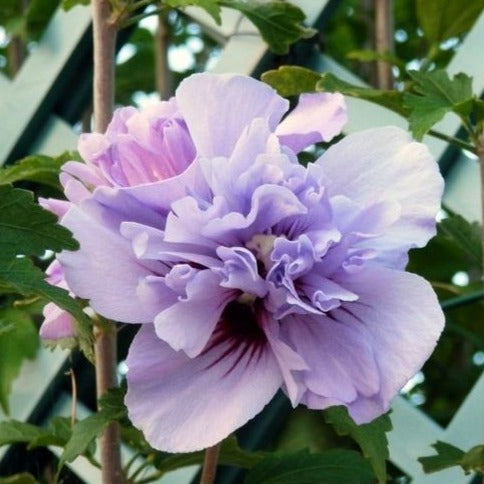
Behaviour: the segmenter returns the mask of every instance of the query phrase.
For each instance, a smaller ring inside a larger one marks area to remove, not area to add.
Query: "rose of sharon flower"
[[[388,410],[391,400],[428,358],[443,327],[443,315],[430,285],[417,275],[404,272],[409,248],[423,246],[433,234],[444,182],[426,146],[412,141],[406,132],[392,127],[373,129],[345,137],[306,168],[298,164],[295,153],[322,137],[321,119],[326,118],[328,138],[338,132],[343,115],[340,97],[304,97],[294,112],[279,122],[288,105],[273,90],[249,77],[202,75],[184,80],[177,92],[177,101],[198,154],[192,164],[178,177],[133,187],[98,188],[91,197],[72,207],[62,220],[80,242],[80,251],[60,254],[70,288],[80,297],[89,298],[94,309],[110,319],[143,324],[129,349],[126,403],[130,418],[155,448],[173,452],[191,451],[214,445],[263,409],[281,387],[294,405],[303,404],[314,410],[344,404],[358,423],[368,422]]]
[[[176,103],[176,99],[172,98],[168,102],[163,101],[148,106],[141,110],[129,107],[116,110],[105,134],[96,133],[82,134],[78,146],[79,151],[86,163],[68,162],[63,166],[60,180],[68,200],[41,199],[40,203],[47,209],[56,214],[60,221],[71,205],[91,196],[92,191],[99,186],[111,186],[115,187],[132,186],[169,178],[184,171],[195,158],[195,148]],[[53,303],[48,303],[43,310],[44,320],[40,330],[40,336],[45,340],[58,340],[75,336],[75,325],[71,315]],[[47,280],[50,284],[69,289],[65,280],[62,266],[55,259],[47,270]]]

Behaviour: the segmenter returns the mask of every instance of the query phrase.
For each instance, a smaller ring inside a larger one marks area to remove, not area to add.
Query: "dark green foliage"
[[[9,414],[9,396],[12,384],[18,374],[25,359],[32,359],[35,357],[39,343],[39,339],[37,329],[30,315],[25,311],[12,307],[0,308],[0,406],[4,413]]]
[[[354,484],[368,484],[374,482],[374,476],[367,461],[362,458],[359,453],[347,450],[330,450],[319,454],[312,454],[306,451],[302,451],[291,454],[277,454],[266,458],[250,470],[245,479],[245,484],[292,484],[296,483],[301,484],[339,484],[343,483]]]
[[[45,210],[34,202],[32,193],[25,190],[18,189],[3,184],[0,188],[0,260],[4,263],[16,255],[28,256],[33,255],[41,256],[48,249],[58,252],[63,249],[74,250],[78,249],[78,244],[67,229],[57,224],[57,217],[49,211]]]
[[[389,459],[388,442],[386,435],[392,428],[391,420],[388,414],[383,415],[366,424],[358,425],[353,421],[345,407],[338,406],[329,408],[324,411],[326,421],[333,426],[338,435],[344,436],[348,435],[359,445],[365,457],[369,460],[378,479],[382,483],[386,482],[386,460]]]

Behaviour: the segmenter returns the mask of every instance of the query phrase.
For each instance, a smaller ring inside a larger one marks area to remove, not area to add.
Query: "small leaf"
[[[0,477],[0,484],[36,484],[38,481],[31,474],[27,473],[20,473],[7,477]]]
[[[14,308],[2,308],[0,311],[0,329],[6,326],[10,328],[8,332],[0,332],[0,406],[7,415],[9,411],[8,399],[13,381],[16,379],[23,363],[26,359],[33,359],[36,355],[39,343],[38,331],[29,314],[21,310]]]
[[[221,18],[220,14],[221,10],[217,0],[165,0],[164,4],[171,7],[176,8],[181,8],[189,6],[196,6],[201,8],[205,10],[215,21],[219,26],[221,23]]]
[[[345,95],[356,98],[372,102],[387,108],[403,116],[407,116],[408,110],[402,105],[403,93],[396,91],[389,91],[367,88],[354,85],[340,79],[330,73],[323,73],[317,85],[317,91],[339,92]]]
[[[431,127],[438,122],[449,112],[453,111],[462,116],[466,116],[471,112],[473,99],[472,90],[472,79],[463,73],[458,74],[451,80],[446,72],[442,70],[437,70],[429,72],[408,71],[414,82],[412,89],[415,93],[404,93],[404,106],[410,110],[409,123],[410,130],[416,139],[420,140]]]
[[[84,455],[88,450],[90,446],[96,438],[112,420],[110,415],[106,412],[101,411],[93,414],[86,418],[76,423],[73,428],[71,437],[67,443],[61,456],[59,462],[59,468],[63,466],[66,462],[71,462],[81,455]]]
[[[472,27],[484,8],[484,0],[467,0],[463,2],[440,0],[417,0],[416,9],[418,22],[430,44],[438,44],[450,38],[458,36],[467,32]]]
[[[61,189],[60,184],[58,179],[61,166],[66,162],[70,160],[78,160],[78,154],[74,152],[67,152],[57,157],[53,158],[48,156],[38,155],[27,156],[14,164],[0,169],[0,184],[14,183],[20,181],[28,181],[43,184],[59,190]]]
[[[314,35],[317,31],[305,27],[302,23],[306,17],[300,8],[293,5],[282,0],[271,0],[267,1],[253,0],[219,0],[220,5],[237,10],[244,14],[258,29],[262,37],[273,52],[280,55],[287,54],[289,50],[289,46],[300,39],[308,38]]]
[[[391,420],[387,414],[381,416],[369,423],[361,425],[357,425],[351,418],[348,413],[346,408],[341,406],[335,406],[324,411],[326,421],[333,426],[338,435],[344,436],[348,435],[356,441],[360,447],[365,457],[369,460],[378,479],[382,483],[386,482],[386,460],[389,459],[388,442],[386,435],[392,428]]]
[[[450,444],[440,441],[439,441],[431,446],[437,451],[437,455],[418,458],[418,461],[423,465],[424,472],[429,473],[436,472],[451,467],[460,465],[461,460],[465,453],[460,449]]]
[[[285,97],[297,95],[307,92],[316,92],[316,85],[321,78],[322,75],[309,69],[297,66],[282,66],[275,70],[270,70],[262,74],[261,78],[263,82],[267,83],[277,91],[279,95]]]
[[[3,263],[16,254],[27,255],[42,255],[48,249],[58,252],[64,249],[75,250],[79,247],[70,231],[56,223],[57,217],[35,203],[31,192],[13,187],[9,185],[0,185],[0,259]]]
[[[401,69],[405,69],[405,62],[394,54],[390,52],[385,52],[383,53],[371,50],[353,50],[348,53],[346,57],[352,60],[356,60],[361,62],[365,62],[382,61],[398,67]]]
[[[306,451],[301,451],[297,453],[273,455],[264,459],[249,471],[244,482],[248,484],[295,484],[313,484],[317,483],[332,484],[350,483],[355,481],[356,476],[359,484],[371,484],[374,480],[374,476],[367,461],[363,459],[359,453],[347,450],[330,450],[319,454],[311,454]]]

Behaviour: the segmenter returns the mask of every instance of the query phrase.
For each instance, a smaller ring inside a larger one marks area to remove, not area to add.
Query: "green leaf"
[[[45,432],[41,428],[31,424],[14,420],[0,422],[0,446],[9,445],[17,443],[27,443],[41,436]]]
[[[428,473],[436,472],[446,468],[460,465],[460,462],[465,453],[460,449],[450,444],[440,441],[438,441],[431,446],[438,452],[436,456],[421,457],[417,459],[422,465],[425,472]]]
[[[89,319],[78,302],[74,299],[70,297],[67,291],[58,287],[48,284],[44,279],[44,273],[37,267],[33,265],[29,258],[15,258],[9,261],[0,264],[0,287],[9,291],[27,296],[35,295],[40,296],[44,299],[53,302],[63,309],[69,312],[75,318],[77,335],[81,349],[90,360],[93,360],[92,347],[93,338],[91,328],[91,323]]]
[[[348,53],[346,57],[349,59],[364,62],[383,61],[392,65],[398,66],[401,69],[405,69],[405,62],[394,54],[390,52],[386,52],[382,53],[376,51],[370,50],[353,50]]]
[[[416,94],[404,93],[404,106],[410,110],[409,123],[410,130],[416,139],[420,140],[431,127],[442,119],[447,113],[452,111],[462,116],[468,115],[472,108],[473,99],[472,90],[472,78],[462,73],[457,74],[451,81],[446,71],[439,70],[429,72],[409,71],[408,73],[414,81],[412,89]]]
[[[465,33],[470,30],[474,23],[481,13],[484,7],[484,0],[467,0],[463,2],[443,0],[417,0],[416,6],[418,22],[430,44],[437,44],[450,38],[458,36]]]
[[[317,31],[305,27],[302,23],[306,17],[301,9],[293,5],[282,0],[272,0],[268,1],[254,0],[219,0],[220,5],[237,10],[244,14],[258,29],[262,37],[274,53],[281,55],[288,53],[290,45],[301,39],[308,38],[314,35]]]
[[[357,452],[346,450],[330,450],[320,454],[311,454],[306,451],[302,451],[297,453],[273,455],[261,461],[249,471],[244,482],[248,484],[295,484],[314,484],[318,483],[331,484],[351,483],[368,484],[374,482],[374,476],[368,463]]]
[[[189,6],[196,6],[201,8],[205,10],[215,21],[219,26],[221,23],[221,18],[220,14],[221,10],[218,0],[165,0],[164,4],[171,7],[176,8],[181,8]]]
[[[263,73],[261,77],[262,81],[268,84],[276,90],[278,94],[284,97],[292,96],[307,92],[312,92],[316,91],[316,85],[321,78],[321,74],[318,73],[306,68],[295,66],[282,66],[275,70],[270,70]]]
[[[218,461],[220,465],[225,465],[246,468],[252,468],[270,454],[264,452],[249,452],[244,450],[239,447],[237,440],[235,436],[231,436],[224,440],[221,445]],[[176,455],[158,452],[154,456],[153,464],[157,470],[164,473],[188,466],[203,463],[205,451],[203,451],[189,453]]]
[[[90,0],[61,0],[61,5],[63,9],[63,10],[67,11],[71,9],[77,5],[88,5],[90,4]]]
[[[43,430],[42,434],[34,438],[29,441],[29,448],[33,448],[43,446],[51,446],[64,447],[67,442],[70,438],[72,434],[71,417],[61,417],[57,416],[52,418],[49,422],[48,428]]]
[[[357,425],[351,418],[348,413],[346,408],[341,406],[337,406],[326,409],[324,413],[326,421],[333,426],[338,435],[344,436],[347,435],[354,439],[360,447],[365,457],[369,460],[378,479],[382,483],[386,482],[386,461],[389,457],[388,444],[386,433],[392,429],[391,420],[387,414],[381,416],[369,423],[361,425]]]
[[[21,310],[14,308],[2,308],[0,311],[0,328],[10,327],[10,330],[0,332],[0,406],[5,413],[9,414],[9,396],[12,383],[16,378],[24,361],[35,357],[39,344],[38,332],[36,327],[29,314]]]
[[[460,215],[456,214],[451,214],[438,223],[437,229],[438,231],[438,236],[445,238],[453,243],[469,261],[472,266],[480,269],[482,265],[481,234],[481,225],[477,222],[469,222]]]
[[[339,92],[347,96],[369,101],[387,108],[403,116],[408,115],[408,110],[402,105],[403,93],[396,91],[389,91],[362,87],[351,84],[338,78],[330,73],[323,73],[317,85],[317,91],[334,92]]]
[[[125,382],[122,386],[114,388],[109,389],[99,400],[99,405],[102,412],[109,414],[111,419],[118,421],[127,418],[127,410],[124,401],[125,396],[126,392],[126,386]]]
[[[78,244],[67,229],[57,224],[57,217],[35,203],[31,192],[25,190],[14,188],[9,185],[1,185],[0,190],[0,260],[3,265],[10,258],[19,254],[24,255],[41,255],[48,249],[58,252],[64,249],[74,250],[78,249]]]
[[[404,116],[408,115],[408,110],[402,105],[403,93],[396,91],[389,91],[367,88],[351,84],[338,78],[330,73],[324,73],[320,74],[305,68],[294,66],[283,66],[275,70],[266,71],[262,76],[262,80],[270,85],[277,90],[280,95],[285,96],[290,96],[299,94],[305,92],[321,91],[326,92],[339,92],[344,95],[372,102],[387,108]]]
[[[36,484],[38,481],[31,474],[27,473],[20,473],[7,477],[0,477],[0,484]]]
[[[61,188],[58,178],[61,166],[66,162],[70,160],[77,160],[79,155],[75,152],[66,152],[56,158],[40,155],[27,156],[14,164],[0,169],[0,184],[14,183],[20,181],[28,181],[42,184],[60,190]]]
[[[67,462],[71,462],[81,455],[87,453],[89,448],[97,437],[101,434],[104,429],[112,420],[111,416],[106,412],[102,411],[93,414],[86,418],[76,423],[73,428],[71,437],[67,443],[61,456],[59,462],[59,469]]]

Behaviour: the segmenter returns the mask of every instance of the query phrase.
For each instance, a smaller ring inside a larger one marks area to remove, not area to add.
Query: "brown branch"
[[[481,244],[482,244],[483,262],[481,281],[484,277],[484,127],[481,132],[476,145],[477,151],[477,155],[479,158],[480,169],[481,195],[481,235],[482,239]]]
[[[200,484],[211,484],[214,482],[216,473],[217,466],[221,443],[219,443],[214,446],[206,449]]]
[[[92,0],[94,56],[93,107],[94,131],[104,133],[112,116],[114,104],[114,72],[116,33],[116,26],[109,22],[111,13],[108,0]],[[98,399],[109,389],[117,386],[117,344],[116,329],[114,324],[95,328],[96,389]],[[112,423],[105,429],[100,438],[100,446],[103,484],[121,484],[125,482],[121,464],[119,427],[117,423]]]
[[[171,96],[172,89],[170,72],[168,64],[169,27],[167,20],[167,15],[165,11],[163,11],[158,14],[158,27],[156,33],[154,42],[155,62],[155,79],[157,92],[159,93],[161,99],[166,100]]]
[[[393,51],[393,0],[375,0],[375,48],[377,52],[381,54],[388,53]],[[389,63],[379,60],[377,63],[377,87],[381,89],[393,89],[393,78],[392,67]]]

